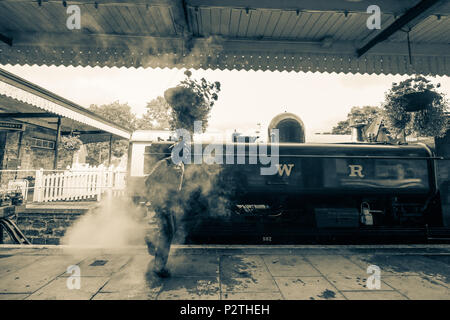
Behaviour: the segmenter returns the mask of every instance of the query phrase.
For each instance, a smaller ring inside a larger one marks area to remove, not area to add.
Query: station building
[[[85,108],[58,95],[0,68],[0,185],[6,184],[9,180],[26,178],[32,182],[35,170],[41,169],[55,170],[64,169],[71,164],[73,153],[59,149],[61,137],[75,135],[85,144],[96,142],[110,142],[110,146],[115,139],[129,139],[131,134],[129,130],[97,115]]]

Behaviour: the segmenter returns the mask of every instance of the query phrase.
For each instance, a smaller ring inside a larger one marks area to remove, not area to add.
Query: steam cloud
[[[89,211],[72,225],[61,240],[61,244],[71,246],[108,248],[109,247],[120,247],[132,245],[144,245],[143,241],[145,233],[145,224],[140,222],[140,211],[129,202],[122,199],[114,198],[104,200],[95,208]]]
[[[150,227],[148,217],[144,218],[143,209],[135,206],[130,201],[124,198],[106,198],[96,207],[89,211],[72,225],[61,240],[61,244],[76,247],[93,247],[102,248],[121,247],[145,244],[144,240],[147,233],[156,231]],[[207,217],[223,217],[230,214],[229,203],[229,196],[232,191],[221,183],[219,178],[223,168],[217,165],[208,165],[204,164],[188,166],[186,171],[182,189],[178,201],[169,201],[169,199],[160,199],[170,203],[170,209],[176,218],[177,228],[175,235],[178,242],[184,242],[185,238],[193,227]],[[161,197],[165,197],[165,193],[161,193]]]
[[[203,164],[201,165],[188,165],[185,169],[184,179],[182,189],[175,201],[172,199],[167,199],[167,193],[163,192],[158,193],[159,198],[157,202],[163,202],[169,205],[169,210],[176,216],[176,229],[175,238],[177,242],[183,243],[191,231],[200,223],[205,219],[209,218],[229,216],[231,212],[230,207],[230,196],[232,191],[228,184],[226,189],[223,180],[223,167],[219,165],[213,165]]]

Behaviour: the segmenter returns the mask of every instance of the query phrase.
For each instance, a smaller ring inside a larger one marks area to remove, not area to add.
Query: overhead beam
[[[14,42],[16,46],[25,45],[33,45],[40,46],[45,43],[46,48],[51,46],[71,48],[72,51],[83,50],[89,48],[101,49],[114,48],[128,48],[132,51],[141,48],[153,49],[156,53],[156,48],[160,48],[161,50],[170,49],[174,47],[181,47],[184,43],[183,37],[161,37],[145,36],[125,35],[103,34],[66,33],[27,32],[15,32],[13,35],[15,40]]]
[[[87,4],[94,5],[95,2],[99,6],[125,6],[130,7],[155,6],[178,7],[184,4],[188,6],[201,7],[237,8],[262,9],[300,10],[309,11],[361,12],[366,12],[369,5],[378,5],[381,9],[383,13],[392,14],[400,14],[416,4],[419,0],[360,0],[356,1],[348,0],[276,0],[278,1],[270,0],[72,0],[68,0],[68,4],[86,5]],[[0,3],[31,3],[37,6],[37,0],[0,0]],[[62,5],[62,0],[42,0],[42,8],[48,3],[57,3]],[[450,3],[441,11],[432,12],[432,14],[442,14],[449,11]]]
[[[177,35],[186,38],[188,38],[192,36],[192,30],[190,30],[188,21],[188,17],[185,4],[185,1],[181,0],[170,0],[171,4],[170,6],[172,11],[174,24],[175,26]]]
[[[362,56],[377,44],[386,40],[392,35],[415,20],[415,24],[424,19],[431,8],[444,0],[421,0],[418,4],[411,8],[407,10],[404,14],[385,29],[379,33],[362,47],[356,51],[358,57]],[[421,19],[415,19],[419,17],[420,15]]]
[[[24,118],[22,119],[29,118],[58,118],[58,115],[50,113],[0,113],[0,118]]]
[[[137,5],[142,6],[142,5],[157,6],[166,6],[171,5],[175,1],[179,0],[67,0],[70,2],[67,4],[92,4],[96,3],[99,5],[103,5],[126,6],[133,6]],[[38,5],[38,0],[0,0],[0,3],[33,3]],[[62,5],[62,0],[41,0],[41,6],[45,6],[46,3],[57,3]]]
[[[207,7],[243,9],[247,8],[252,9],[276,9],[289,10],[312,11],[356,12],[367,13],[367,8],[371,5],[378,5],[384,14],[397,14],[399,15],[419,2],[416,0],[361,0],[357,1],[329,0],[276,0],[278,1],[270,0],[185,0],[186,5],[194,7]]]
[[[75,131],[63,131],[62,130],[61,135],[68,135],[73,134],[77,135],[90,134],[105,134],[111,135],[108,132],[96,130],[86,131],[73,130]]]
[[[85,48],[89,45],[96,49],[90,54],[98,60],[102,54],[97,54],[97,50],[105,50],[111,52],[124,50],[128,52],[132,52],[137,56],[152,56],[157,58],[159,53],[154,51],[154,47],[161,47],[161,62],[168,58],[163,56],[164,53],[175,54],[183,53],[186,40],[178,37],[163,37],[137,36],[94,34],[74,34],[68,37],[64,34],[50,33],[15,33],[16,45],[23,52],[29,48],[41,49],[43,43],[54,50],[64,52],[63,56],[72,57],[86,54]],[[284,40],[231,39],[216,37],[214,44],[208,39],[196,38],[191,40],[194,46],[198,48],[200,53],[205,53],[216,49],[218,54],[225,54],[231,52],[259,55],[263,52],[282,54],[302,54],[313,53],[354,55],[356,48],[353,41],[339,41],[332,43],[330,47],[323,47],[321,41],[301,40],[292,41]],[[450,45],[446,43],[441,43],[421,45],[413,43],[414,49],[412,53],[416,56],[450,56]],[[370,52],[374,54],[383,54],[397,56],[406,54],[404,44],[399,42],[381,43]]]

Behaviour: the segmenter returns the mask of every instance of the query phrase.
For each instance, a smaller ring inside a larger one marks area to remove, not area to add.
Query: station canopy
[[[0,0],[0,64],[42,65],[174,68],[299,71],[348,73],[450,75],[450,1],[441,0],[246,0],[33,0]],[[78,5],[81,15],[81,30],[71,30],[67,27],[68,9],[72,5]],[[367,28],[367,20],[374,12],[367,12],[370,5],[377,5],[381,11],[381,29],[371,29]]]
[[[58,118],[60,122],[60,131],[62,135],[75,134],[85,143],[108,141],[120,139],[128,139],[132,136],[130,130],[105,119],[86,109],[72,102],[49,91],[0,68],[0,128],[6,129],[11,128],[20,127],[24,124],[32,124],[56,131],[58,128]]]

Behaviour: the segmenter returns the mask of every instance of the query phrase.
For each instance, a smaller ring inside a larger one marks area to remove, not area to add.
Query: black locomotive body
[[[433,155],[427,146],[418,144],[412,145],[396,145],[353,143],[349,144],[319,144],[279,143],[277,155],[270,144],[233,143],[226,145],[191,145],[187,157],[185,181],[186,193],[199,189],[203,197],[209,198],[209,203],[219,196],[221,202],[225,197],[229,210],[235,215],[266,216],[278,217],[282,219],[301,220],[313,227],[358,227],[363,225],[378,226],[406,225],[411,226],[442,225],[442,215],[438,199]],[[144,150],[144,174],[147,174],[158,160],[171,155],[170,142],[157,142],[146,146]],[[270,165],[274,166],[274,174],[262,174],[261,169]],[[272,160],[271,164],[261,164],[258,157],[262,154]],[[129,180],[136,186],[142,186],[143,177]],[[136,196],[142,191],[142,187],[136,187],[132,193]],[[206,148],[216,151],[205,155]],[[212,157],[216,163],[206,164]],[[201,150],[202,155],[195,154],[196,150]]]

